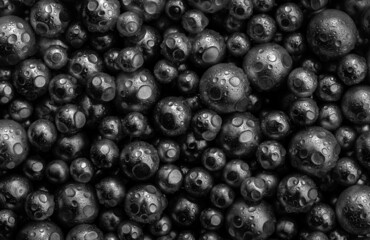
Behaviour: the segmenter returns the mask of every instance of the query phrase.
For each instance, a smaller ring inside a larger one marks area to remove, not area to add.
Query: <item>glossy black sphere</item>
[[[198,198],[207,196],[213,186],[213,182],[214,182],[212,175],[206,170],[200,167],[195,167],[197,168],[193,168],[188,171],[184,178],[184,188],[185,190],[190,196]]]
[[[207,148],[203,153],[201,159],[203,167],[209,171],[214,172],[222,170],[225,167],[226,163],[226,156],[224,152],[221,149],[217,148]]]
[[[179,21],[184,13],[185,13],[188,7],[187,6],[186,1],[182,0],[168,0],[170,1],[166,1],[165,9],[164,11],[167,16],[171,19],[175,21]]]
[[[343,94],[344,89],[343,85],[335,75],[327,74],[322,74],[324,75],[319,75],[318,84],[316,91],[316,95],[319,100],[326,102],[335,102],[340,100]]]
[[[170,139],[161,138],[156,144],[157,152],[158,150],[158,155],[162,163],[170,163],[175,162],[179,159],[180,155],[180,147],[178,142]]]
[[[11,118],[16,121],[20,123],[23,123],[30,119],[31,116],[33,112],[33,105],[29,101],[22,99],[15,99],[9,104],[8,108],[8,112]]]
[[[355,47],[357,35],[357,28],[352,18],[342,11],[334,9],[328,9],[315,14],[307,26],[307,41],[313,52],[319,57],[324,60],[336,59],[337,58],[345,55],[351,51]]]
[[[177,66],[173,63],[167,60],[159,60],[155,65],[153,70],[154,76],[155,76],[157,81],[162,84],[167,84],[171,83],[177,78],[179,73],[178,74]]]
[[[161,54],[168,60],[174,63],[183,63],[189,58],[192,45],[188,38],[185,34],[178,32],[176,33],[170,33],[164,36],[163,43],[159,46],[161,46]]]
[[[301,126],[306,126],[313,125],[317,120],[319,116],[319,108],[317,105],[316,101],[310,98],[298,98],[298,99],[291,103],[291,104],[289,108],[289,114],[290,118],[294,124]]]
[[[319,177],[323,177],[335,166],[339,156],[341,148],[333,134],[323,128],[319,127],[311,127],[296,133],[290,142],[289,151],[291,165],[295,168],[308,174],[312,176]]]
[[[138,142],[133,142],[125,146],[120,155],[120,164],[122,169],[126,176],[133,180],[140,181],[147,180],[155,174],[159,167],[159,157],[157,151],[153,146],[148,143],[141,141],[136,141]]]
[[[159,220],[164,210],[167,206],[167,201],[166,196],[161,193],[155,186],[151,185],[137,185],[132,188],[128,190],[125,200],[125,211],[129,218],[137,222],[142,223],[152,223]]]

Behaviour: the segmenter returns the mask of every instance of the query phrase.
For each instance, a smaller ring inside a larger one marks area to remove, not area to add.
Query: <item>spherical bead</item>
[[[357,124],[366,124],[370,123],[370,87],[365,85],[357,85],[350,88],[345,92],[341,101],[341,106],[344,117],[352,123]]]

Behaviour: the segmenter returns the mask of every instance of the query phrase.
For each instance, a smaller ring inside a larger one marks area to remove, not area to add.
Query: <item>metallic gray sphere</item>
[[[328,60],[337,58],[345,55],[354,49],[357,39],[358,32],[355,24],[351,17],[342,11],[334,9],[327,9],[316,14],[310,21],[307,27],[307,41],[313,52],[323,60]]]
[[[0,17],[0,48],[2,49],[0,53],[0,64],[5,65],[14,65],[23,60],[31,56],[35,53],[36,49],[36,42],[35,35],[30,25],[24,20],[16,16],[10,15],[6,16]]]
[[[279,89],[279,87],[283,85],[292,67],[293,63],[292,59],[286,49],[279,45],[274,43],[268,43],[254,46],[246,55],[244,59],[243,66],[245,72],[252,85],[256,90],[264,92],[273,91]]]
[[[344,117],[348,119],[352,123],[361,125],[370,123],[370,86],[364,85],[357,85],[348,89],[345,93],[342,99],[341,104],[342,110]]]
[[[290,143],[289,150],[291,165],[295,168],[308,174],[312,176],[319,177],[323,177],[335,166],[338,159],[341,148],[333,134],[321,127],[311,127],[295,134]]]
[[[355,185],[348,188],[341,193],[336,203],[336,215],[339,223],[342,228],[351,234],[358,235],[364,235],[370,233],[370,227],[369,229],[370,221],[370,187],[365,185]]]
[[[255,118],[252,114],[245,112],[247,113],[235,113],[226,118],[221,128],[220,132],[218,136],[218,141],[221,147],[225,152],[228,155],[232,157],[244,157],[254,153],[257,148],[262,136],[261,135],[260,124],[257,118]]]
[[[0,169],[9,170],[13,169],[22,163],[26,158],[28,154],[29,150],[29,144],[27,138],[27,134],[25,130],[19,123],[12,120],[8,120],[2,119],[4,120],[0,120]]]
[[[202,100],[205,105],[219,113],[229,113],[237,111],[242,112],[246,111],[249,103],[248,97],[251,90],[249,84],[247,77],[244,73],[243,70],[232,63],[222,63],[213,66],[206,71],[201,78],[199,87],[200,89],[200,95]]]
[[[272,207],[267,202],[263,201],[257,204],[248,204],[239,198],[229,209],[226,214],[226,227],[229,234],[234,240],[242,240],[246,239],[257,240],[262,240],[266,239],[275,232],[275,224],[276,220],[274,212]]]

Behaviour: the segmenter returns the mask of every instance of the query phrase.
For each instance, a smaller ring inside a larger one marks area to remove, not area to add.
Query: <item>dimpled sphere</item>
[[[59,222],[66,226],[71,227],[77,224],[87,223],[91,223],[98,217],[99,206],[97,198],[95,194],[95,190],[89,185],[81,183],[71,183],[65,185],[60,188],[55,197],[56,207],[56,217],[58,218]]]
[[[159,220],[164,210],[167,206],[167,199],[155,186],[151,185],[137,185],[129,190],[127,193],[124,205],[126,214],[133,220],[140,223],[152,223]]]
[[[277,90],[281,85],[283,85],[292,67],[293,62],[291,57],[285,49],[281,46],[277,44],[273,43],[268,43],[266,44],[258,45],[252,48],[247,54],[244,59],[243,68],[248,78],[255,89],[262,92],[265,92]]]
[[[226,118],[221,128],[221,130],[218,136],[218,141],[221,147],[225,152],[228,155],[232,157],[244,157],[254,153],[257,148],[259,143],[261,140],[261,135],[260,124],[257,118],[255,118],[252,114],[248,113],[235,113]]]
[[[11,15],[7,16],[0,17],[0,55],[0,64],[5,65],[15,65],[20,61],[34,54],[35,50],[36,44],[35,36],[30,25],[24,20],[16,16]]]
[[[226,227],[229,234],[234,240],[242,240],[246,239],[257,240],[263,240],[267,238],[274,233],[275,229],[275,224],[276,220],[274,212],[272,207],[267,202],[263,201],[257,204],[249,204],[240,199],[238,199],[229,209],[226,214]]]
[[[226,8],[229,2],[229,0],[188,0],[187,3],[192,6],[206,13],[214,13]]]
[[[202,100],[205,105],[219,113],[229,113],[237,111],[240,112],[246,111],[249,103],[248,97],[251,89],[250,88],[248,79],[241,68],[238,68],[234,63],[222,63],[211,67],[204,73],[200,81],[200,95]]]
[[[69,11],[62,3],[57,0],[40,0],[31,8],[30,17],[30,22],[36,34],[40,36],[45,37],[52,38],[57,37],[63,33],[66,29],[68,25],[71,20],[71,15],[70,17]]]
[[[81,8],[82,12],[82,16],[83,22],[87,28],[89,32],[99,32],[103,33],[113,29],[116,25],[117,20],[120,13],[120,4],[118,0],[85,0]]]
[[[32,190],[32,186],[30,181],[26,178],[20,175],[12,174],[10,175],[6,175],[0,179],[0,209],[7,209],[16,211],[16,212],[24,210],[24,204],[27,196]]]
[[[358,161],[364,168],[369,169],[370,169],[370,133],[369,131],[365,131],[367,132],[362,133],[357,139],[355,143],[355,147],[356,155]]]
[[[12,120],[7,120],[3,119],[5,120],[0,120],[0,169],[9,170],[14,168],[21,164],[26,158],[28,154],[29,150],[29,144],[27,138],[27,134],[24,128],[18,123]]]
[[[327,9],[316,14],[310,21],[307,27],[307,41],[313,52],[323,60],[328,60],[337,58],[345,55],[355,48],[357,34],[357,28],[352,18],[342,11],[333,9]]]
[[[68,233],[66,237],[66,240],[102,240],[104,239],[102,231],[97,227],[95,225],[85,224],[80,224],[71,229]],[[51,240],[58,240],[56,239],[48,239]]]
[[[319,195],[318,190],[315,183],[312,179],[305,175],[299,174],[290,174],[281,180],[278,187],[277,194],[277,198],[283,209],[288,213],[303,213],[309,211],[313,204],[319,201]]]
[[[44,221],[36,221],[34,222],[28,222],[27,224],[20,228],[18,233],[15,239],[18,240],[63,240],[64,236],[62,231],[57,225],[52,222]]]
[[[55,203],[54,200],[54,196],[51,194],[47,192],[43,191],[39,190],[41,191],[36,191],[29,194],[25,202],[25,210],[28,217],[32,220],[38,221],[42,220],[46,220],[47,218],[51,217],[54,212]]]
[[[361,85],[357,85],[350,88],[345,92],[341,103],[342,111],[345,117],[352,123],[361,125],[370,123],[370,86]]]
[[[219,33],[212,30],[207,29],[197,34],[194,38],[192,46],[192,51],[190,57],[191,60],[196,67],[205,68],[209,67],[221,62],[225,55],[226,51],[226,44],[224,39]]]
[[[50,82],[51,76],[50,71],[42,61],[37,59],[27,59],[18,64],[13,74],[13,83],[15,88],[17,92],[28,100],[34,100],[46,94],[48,90],[49,80]]]
[[[159,91],[158,86],[156,82],[152,73],[147,69],[141,69],[131,73],[126,73],[122,72],[117,76],[116,81],[116,105],[117,110],[124,112],[129,112],[134,111],[141,112],[145,112],[152,108],[154,104],[158,101],[159,95]]]
[[[148,143],[141,141],[136,141],[138,142],[133,142],[125,146],[121,153],[120,160],[121,158],[121,166],[123,171],[130,179],[137,180],[147,180],[155,174],[159,167],[159,157],[157,151],[153,146]]]
[[[341,148],[333,134],[321,127],[311,127],[295,134],[290,143],[289,150],[291,165],[295,168],[308,174],[312,176],[319,177],[323,177],[335,166],[338,159]]]
[[[190,124],[191,118],[191,110],[189,106],[182,97],[168,97],[159,101],[154,111],[154,120],[159,129],[164,135],[169,136],[178,136],[184,134],[187,130]]]
[[[370,233],[369,223],[370,225],[370,187],[365,185],[355,185],[346,189],[340,194],[338,199],[336,203],[336,215],[339,223],[342,228],[351,234],[358,235],[364,235]]]

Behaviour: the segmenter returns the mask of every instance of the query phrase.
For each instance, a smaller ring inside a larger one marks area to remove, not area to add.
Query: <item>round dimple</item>
[[[150,98],[152,95],[152,88],[149,86],[142,86],[141,88],[140,86],[139,92],[138,90],[137,96],[139,99],[143,99],[144,100]]]
[[[14,44],[17,40],[17,36],[15,34],[11,34],[8,38],[8,43],[10,44]]]
[[[100,152],[104,155],[108,154],[110,150],[108,146],[107,145],[103,145],[102,147],[101,145]]]
[[[97,1],[93,0],[94,1],[89,1],[89,3],[87,5],[87,9],[90,11],[94,11],[98,8],[98,4],[99,5]]]
[[[257,62],[254,64],[254,68],[255,72],[259,72],[263,70],[264,68],[264,64],[261,62]]]
[[[61,53],[57,52],[58,53],[53,53],[51,56],[51,61],[54,63],[59,63],[62,59],[63,57]]]
[[[59,234],[55,232],[51,234],[49,240],[60,240],[61,239]]]
[[[31,39],[29,34],[28,33],[24,33],[21,35],[21,39],[24,43],[28,43],[30,40]]]
[[[32,164],[32,170],[36,172],[40,172],[43,168],[43,164],[39,162],[35,162],[37,163]]]
[[[212,117],[211,120],[212,125],[217,127],[220,126],[221,126],[222,122],[222,118],[218,115],[216,115]]]
[[[98,237],[98,233],[94,231],[90,232],[89,232],[84,236],[84,240],[96,240]]]
[[[87,207],[86,205],[83,209],[83,213],[84,213],[86,217],[90,217],[94,215],[95,211],[94,207],[89,205]]]
[[[168,177],[168,182],[171,184],[178,184],[182,179],[182,175],[180,171],[176,169],[172,171],[171,171]]]
[[[134,203],[130,205],[130,209],[133,214],[135,214],[139,213],[139,209],[140,210],[138,205]]]
[[[209,90],[209,98],[212,100],[216,101],[221,99],[222,97],[222,92],[220,88],[216,86],[215,87],[211,87]]]
[[[250,142],[253,138],[253,133],[250,131],[246,131],[242,132],[239,138],[239,140],[241,143],[245,143]]]
[[[263,225],[263,232],[268,235],[270,235],[275,232],[275,225],[274,221],[270,220],[266,221]]]
[[[311,157],[311,160],[313,164],[318,165],[322,165],[325,161],[325,156],[321,153],[317,151],[313,153]]]
[[[19,116],[23,118],[26,118],[30,116],[31,114],[31,112],[29,108],[24,108],[19,111]]]
[[[132,63],[133,67],[138,68],[142,66],[144,62],[144,60],[142,56],[143,55],[138,54],[134,56],[132,60]]]
[[[3,90],[6,95],[10,95],[12,93],[12,89],[8,86],[6,86]]]
[[[206,63],[211,63],[215,62],[218,58],[220,53],[217,47],[211,47],[207,49],[206,49],[202,55],[202,60]]]
[[[92,80],[92,84],[95,86],[100,86],[102,82],[101,78],[99,77],[94,77]]]
[[[13,152],[14,150],[15,154],[19,155],[23,153],[24,152],[24,148],[23,147],[20,143],[16,143],[13,147]]]
[[[46,83],[46,81],[45,77],[41,76],[37,76],[34,81],[35,86],[39,88],[44,87]]]
[[[292,66],[292,59],[288,54],[284,54],[282,58],[282,63],[284,67],[289,68]]]
[[[85,125],[86,121],[86,117],[85,116],[82,112],[78,111],[75,115],[74,118],[76,125],[77,128],[81,128]]]
[[[235,87],[238,87],[239,86],[241,81],[240,80],[238,77],[232,77],[230,80],[230,84]]]
[[[39,199],[42,203],[46,203],[47,201],[47,196],[45,194],[41,194],[39,197]]]
[[[318,192],[315,188],[311,188],[313,189],[310,189],[308,193],[308,197],[313,200],[317,198],[318,194]]]
[[[77,73],[81,73],[82,72],[82,68],[81,64],[77,63],[74,63],[71,67],[73,72],[79,74]]]
[[[133,33],[137,32],[138,28],[139,28],[138,24],[135,22],[130,22],[126,24],[125,28],[128,33]]]
[[[158,7],[156,3],[152,1],[146,1],[144,5],[144,9],[147,13],[152,14],[153,14],[157,13],[158,9]]]
[[[211,218],[211,224],[214,226],[218,226],[221,222],[221,218],[217,215],[213,215]]]
[[[130,225],[126,224],[122,226],[122,232],[125,234],[127,234],[131,232],[131,228]]]
[[[43,34],[47,33],[48,29],[48,27],[43,23],[39,23],[36,25],[36,29],[39,33]]]
[[[114,94],[115,92],[113,88],[109,88],[105,90],[102,95],[102,99],[103,101],[107,101],[107,102],[112,100],[114,98],[115,94]]]
[[[155,213],[157,211],[158,207],[154,204],[150,204],[149,209],[149,210],[151,213]]]

